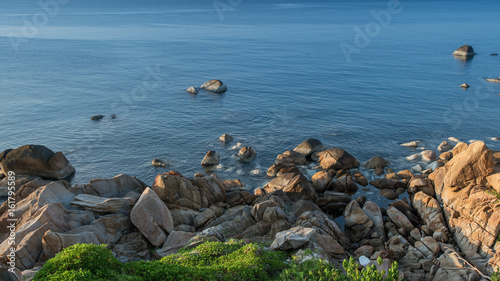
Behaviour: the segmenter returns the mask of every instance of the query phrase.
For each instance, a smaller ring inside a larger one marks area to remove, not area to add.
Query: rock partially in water
[[[200,88],[205,90],[214,92],[215,93],[222,93],[226,91],[227,91],[227,87],[222,81],[214,79],[206,82],[203,84],[202,84]]]
[[[195,94],[194,95],[198,94],[198,90],[192,86],[185,91],[191,94]]]
[[[255,158],[257,154],[255,150],[252,147],[246,146],[242,148],[241,148],[238,154],[238,156],[242,162],[247,163],[252,162]]]
[[[465,83],[464,83],[459,86],[465,89],[467,89],[471,86],[469,84]]]
[[[475,53],[473,48],[469,45],[463,45],[452,53],[454,55],[460,57],[470,58],[474,57]]]
[[[360,163],[357,159],[347,152],[339,148],[332,148],[327,150],[320,153],[319,165],[322,169],[327,170],[332,169],[337,170],[346,169],[350,169],[358,167]]]
[[[69,179],[76,171],[61,151],[56,153],[44,146],[38,145],[26,145],[12,150],[11,148],[0,153],[0,166],[3,171],[11,171],[18,175],[28,175],[37,176],[48,179],[54,179],[58,180],[63,179]]]
[[[166,162],[158,158],[154,158],[156,159],[153,159],[151,165],[155,167],[166,167],[169,165]]]
[[[377,169],[384,168],[390,165],[391,163],[387,160],[380,156],[376,156],[372,158],[364,163],[363,162],[363,166],[369,169]]]
[[[486,79],[486,81],[496,83],[500,83],[500,77],[498,78],[490,78]]]
[[[307,139],[307,140],[298,145],[293,151],[296,152],[303,154],[307,157],[311,156],[312,154],[316,152],[320,152],[326,150],[326,148],[319,140],[315,139]]]
[[[102,115],[95,115],[90,118],[90,119],[94,121],[98,121],[104,118],[104,116]]]
[[[446,141],[443,141],[438,147],[438,151],[443,152],[443,151],[447,151],[453,149],[453,145],[452,145]]]
[[[402,143],[401,146],[410,147],[417,147],[422,145],[422,142],[420,141],[410,141],[412,142]]]
[[[223,135],[219,137],[219,140],[225,143],[231,142],[234,138],[231,135],[227,134],[223,134]]]
[[[206,166],[214,166],[219,164],[220,159],[220,155],[215,151],[208,151],[203,159],[201,163],[201,165]]]

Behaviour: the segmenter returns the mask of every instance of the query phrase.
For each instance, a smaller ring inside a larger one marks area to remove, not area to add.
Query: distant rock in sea
[[[459,86],[465,89],[467,89],[471,86],[469,84],[465,83],[464,83]]]
[[[206,82],[200,86],[201,89],[205,89],[205,90],[214,92],[215,93],[222,93],[226,91],[227,90],[227,86],[223,84],[223,82],[219,80],[214,79]]]
[[[453,55],[462,57],[471,58],[476,54],[473,49],[472,46],[468,45],[464,45],[462,46],[453,52]]]
[[[192,94],[198,94],[198,90],[192,86],[185,91]]]
[[[98,121],[104,118],[104,116],[102,115],[95,115],[90,118],[90,119],[94,121]]]
[[[500,77],[498,78],[492,78],[486,79],[486,81],[496,83],[500,83]]]

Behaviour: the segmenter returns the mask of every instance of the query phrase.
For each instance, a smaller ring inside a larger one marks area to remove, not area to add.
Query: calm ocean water
[[[500,76],[500,58],[489,53],[500,53],[498,1],[401,1],[402,12],[391,14],[390,22],[376,29],[371,11],[387,10],[387,1],[345,1],[309,3],[237,1],[218,1],[232,8],[225,11],[214,9],[212,1],[183,5],[165,1],[158,3],[109,2],[104,7],[98,3],[70,1],[46,18],[37,2],[25,0],[15,3],[2,2],[0,12],[0,150],[28,144],[42,144],[56,151],[63,151],[77,170],[73,183],[84,183],[93,178],[114,176],[121,173],[132,174],[151,185],[156,174],[166,170],[150,167],[151,160],[157,156],[171,163],[171,168],[189,176],[202,169],[200,162],[207,150],[216,150],[223,156],[218,174],[225,178],[240,178],[251,189],[261,186],[267,181],[265,172],[279,153],[293,148],[307,138],[317,138],[327,145],[344,148],[363,162],[376,155],[386,156],[397,170],[414,166],[401,158],[416,152],[398,145],[418,138],[434,150],[440,142],[451,135],[462,140],[481,139],[494,149],[500,149],[499,143],[489,139],[500,136],[500,85],[488,84],[483,79]],[[183,91],[190,86],[198,86],[209,79],[221,79],[230,89],[221,95],[202,92],[194,96]],[[238,142],[255,147],[258,154],[255,162],[243,166],[232,155],[238,152],[231,148]],[[372,33],[369,42],[357,42],[359,47],[348,62],[340,46],[343,42],[356,47],[356,28],[364,30],[368,26]],[[479,55],[467,62],[455,59],[450,53],[463,44],[471,44]],[[234,135],[235,141],[224,147],[217,139],[223,133]],[[88,117],[98,114],[107,115],[101,122],[93,122]],[[33,15],[40,26],[36,29],[28,29],[26,21],[33,23]],[[458,86],[465,81],[472,86],[467,91]],[[255,169],[263,171],[260,175],[252,174]]]

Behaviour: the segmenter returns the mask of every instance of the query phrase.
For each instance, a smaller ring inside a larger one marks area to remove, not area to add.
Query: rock
[[[98,121],[104,118],[104,116],[102,115],[95,115],[90,118],[90,119],[94,121]]]
[[[276,178],[267,184],[263,189],[268,194],[280,190],[284,192],[291,200],[296,201],[302,199],[315,201],[317,199],[317,195],[315,190],[310,181],[302,174],[296,175],[288,173],[290,174],[285,174]]]
[[[424,225],[426,225],[425,229],[428,235],[436,234],[437,241],[443,242],[447,242],[448,229],[445,222],[441,208],[438,201],[434,198],[422,192],[418,192],[414,195],[412,205],[416,209],[419,216],[422,220]]]
[[[498,56],[498,53],[491,53],[490,56]]]
[[[208,151],[203,159],[201,163],[201,165],[206,166],[214,166],[219,164],[220,159],[220,155],[215,151]]]
[[[475,53],[473,48],[469,45],[463,45],[453,52],[453,55],[461,57],[471,58],[474,57]]]
[[[439,159],[444,160],[442,161],[447,161],[451,160],[452,157],[453,159],[453,153],[451,151],[448,151],[444,152],[439,155]]]
[[[225,239],[237,237],[241,237],[246,230],[252,226],[256,225],[256,221],[254,220],[252,215],[250,206],[238,206],[226,210],[223,215],[208,223],[208,225],[204,226],[206,228],[199,234],[206,236],[219,237]],[[262,232],[257,235],[265,235]]]
[[[373,232],[371,235],[372,238],[382,238],[384,241],[386,237],[384,226],[384,223],[382,214],[380,209],[376,203],[369,201],[367,201],[363,206],[362,210],[369,218],[373,223]]]
[[[0,166],[3,171],[11,171],[18,175],[27,175],[38,176],[47,179],[67,179],[73,176],[75,169],[61,152],[54,153],[53,151],[44,146],[36,145],[25,145],[13,150],[9,149],[0,153]]]
[[[313,153],[318,152],[320,152],[326,150],[326,148],[319,140],[315,139],[307,139],[307,140],[298,145],[293,151],[296,152],[303,154],[307,157],[310,157]]]
[[[341,192],[356,192],[358,189],[357,185],[355,184],[350,175],[343,175],[336,181],[334,187],[334,191]]]
[[[454,156],[455,156],[468,149],[468,144],[463,142],[460,142],[456,144],[452,151],[453,155]]]
[[[415,173],[420,173],[425,169],[419,164],[416,165],[411,168],[411,171]]]
[[[225,143],[231,142],[234,138],[230,135],[226,134],[223,134],[223,135],[219,137],[219,140]]]
[[[370,259],[365,256],[360,256],[359,259],[359,264],[364,267],[365,266],[366,266],[370,263]]]
[[[226,91],[227,91],[227,86],[223,84],[223,82],[219,80],[215,80],[215,79],[206,82],[200,86],[201,89],[205,89],[205,90],[214,92],[215,93],[222,93]]]
[[[316,191],[321,193],[324,192],[327,187],[331,182],[332,181],[332,177],[325,171],[319,171],[313,175],[311,179],[314,187]]]
[[[226,188],[226,190],[231,189],[236,189],[246,186],[241,182],[242,181],[238,179],[234,179],[232,180],[223,180],[223,183]]]
[[[268,169],[267,174],[268,177],[276,177],[279,171],[284,168],[288,167],[288,165],[283,163],[275,163]]]
[[[439,244],[437,242],[432,236],[425,236],[427,237],[423,237],[420,241],[430,250],[431,250],[434,255],[438,254],[440,250]]]
[[[194,178],[200,177],[204,177],[204,174],[200,172],[197,172],[194,176]]]
[[[198,94],[198,90],[192,86],[185,91],[191,94],[195,94],[194,95]]]
[[[500,77],[498,78],[491,78],[485,79],[486,81],[496,83],[500,83]]]
[[[149,188],[146,188],[130,213],[130,219],[132,222],[151,243],[155,246],[159,246],[163,244],[167,237],[168,233],[172,232],[174,227],[172,216],[168,208],[161,200],[155,192]]]
[[[410,141],[412,142],[402,143],[401,146],[410,147],[417,147],[422,145],[422,142],[420,141]]]
[[[168,237],[164,244],[163,244],[162,248],[155,252],[155,254],[159,257],[164,257],[173,254],[177,253],[178,251],[187,245],[191,238],[192,238],[197,235],[196,234],[188,232],[180,231],[173,231]]]
[[[374,253],[374,247],[369,245],[365,245],[360,247],[354,252],[354,256],[358,257],[363,256],[367,257],[365,256],[371,257]]]
[[[397,177],[401,179],[405,179],[409,180],[414,176],[412,172],[413,171],[408,170],[405,170],[401,171],[396,174],[399,176]]]
[[[359,204],[356,200],[352,200],[347,206],[344,212],[346,231],[346,233],[350,239],[354,242],[358,242],[363,239],[369,237],[372,230],[373,223],[369,217],[364,213]]]
[[[141,195],[133,191],[132,191],[122,198],[106,198],[92,195],[82,194],[79,195],[74,198],[74,201],[69,204],[74,207],[96,212],[99,213],[116,213],[120,212],[126,214],[128,214],[134,205]]]
[[[404,158],[408,161],[418,161],[422,159],[422,155],[420,153],[416,153],[406,157]]]
[[[448,141],[443,141],[438,147],[438,151],[442,152],[443,151],[447,151],[453,149],[454,146],[447,142]]]
[[[386,167],[390,165],[390,162],[382,157],[380,156],[376,156],[372,158],[364,163],[363,166],[369,169],[385,168]]]
[[[238,154],[238,156],[242,162],[247,163],[252,162],[255,158],[257,154],[255,150],[251,147],[246,146],[242,148],[241,148]]]
[[[212,209],[205,209],[204,211],[197,216],[194,220],[194,226],[198,228],[203,226],[205,224],[212,219],[214,219],[216,216],[215,211]]]
[[[393,200],[397,199],[399,196],[399,195],[396,191],[389,189],[382,189],[379,194],[388,199]]]
[[[360,171],[356,170],[352,172],[352,176],[353,176],[355,182],[363,186],[367,186],[368,184],[368,180],[366,178]]]
[[[406,185],[404,183],[397,180],[384,178],[380,178],[373,181],[370,181],[370,184],[380,189],[396,189],[402,187],[406,187]]]
[[[409,181],[408,192],[411,193],[416,193],[420,191],[422,191],[430,196],[435,196],[435,193],[434,188],[430,182],[425,178],[417,177],[416,177]]]
[[[437,156],[435,152],[431,150],[425,150],[421,152],[422,157],[422,161],[430,163],[437,159]]]
[[[276,160],[275,161],[276,164],[282,164],[286,166],[295,165],[305,165],[309,164],[304,154],[292,151],[286,151],[282,154],[278,155]]]
[[[299,248],[310,241],[315,231],[313,228],[295,227],[288,230],[283,231],[276,234],[276,237],[271,246],[271,249],[276,250],[293,250]]]
[[[235,191],[233,192],[227,192],[227,195],[225,203],[229,204],[231,208],[236,206],[243,205],[252,205],[253,203],[257,198],[258,197],[246,191]]]
[[[350,169],[355,168],[359,166],[359,161],[347,152],[339,148],[332,148],[327,150],[320,153],[319,166],[324,170],[335,169],[333,170]]]
[[[488,184],[497,192],[500,193],[500,172],[493,174],[487,177]]]
[[[166,167],[169,165],[164,161],[160,159],[156,158],[154,160],[153,158],[151,165],[155,167]]]
[[[181,208],[183,209],[174,209],[170,210],[172,218],[173,218],[174,226],[183,225],[194,225],[194,219],[201,213],[197,211],[185,208]]]
[[[341,245],[334,239],[331,236],[327,235],[322,235],[317,232],[315,232],[312,238],[313,242],[314,241],[324,250],[330,255],[341,255],[345,254],[345,251]]]
[[[344,193],[340,192],[327,191],[324,193],[324,197],[321,197],[316,200],[316,204],[328,213],[336,215],[340,215],[344,212],[345,208],[351,200],[350,196]]]
[[[401,212],[396,208],[392,206],[389,206],[387,210],[387,214],[393,223],[399,228],[398,230],[401,234],[406,236],[407,235],[415,228],[408,218]]]
[[[296,218],[300,217],[303,213],[308,212],[320,211],[321,213],[321,209],[317,205],[312,202],[308,200],[300,200],[296,202],[288,209],[293,211],[293,216]]]
[[[5,281],[18,281],[22,280],[20,275],[21,275],[19,270],[15,268],[14,269],[10,269],[12,268],[8,266],[3,264],[0,264],[0,280]],[[15,271],[13,272],[9,271],[11,270]]]
[[[459,86],[465,89],[467,89],[471,86],[469,84],[465,83],[464,83]]]
[[[495,159],[491,150],[482,142],[478,141],[469,145],[467,150],[455,156],[446,164],[447,172],[444,179],[444,186],[456,189],[460,189],[466,186],[471,180],[477,184],[480,184],[484,182],[484,178],[492,172],[495,164]]]
[[[280,176],[285,174],[290,173],[295,175],[302,174],[301,170],[296,166],[290,166],[280,169],[278,173],[277,172],[277,176]]]
[[[148,243],[144,236],[140,232],[136,231],[122,236],[118,242],[112,246],[113,253],[115,253],[118,260],[123,263],[132,261],[149,260],[151,257],[151,251]],[[154,252],[157,253],[158,251]]]

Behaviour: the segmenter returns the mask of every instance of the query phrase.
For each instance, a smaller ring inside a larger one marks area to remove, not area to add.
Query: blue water
[[[188,4],[169,2],[109,2],[105,5],[92,2],[71,1],[61,6],[55,15],[37,18],[44,24],[35,32],[27,33],[31,38],[23,37],[24,19],[31,20],[41,9],[35,0],[10,3],[2,0],[0,12],[0,150],[28,144],[43,144],[56,151],[63,151],[77,170],[73,183],[84,183],[91,179],[129,173],[151,185],[156,174],[166,170],[150,167],[150,161],[157,156],[172,164],[171,168],[189,176],[202,170],[200,162],[207,150],[217,150],[222,156],[221,167],[217,172],[222,178],[240,178],[251,189],[261,186],[267,181],[265,172],[279,153],[293,148],[307,138],[317,138],[327,145],[344,148],[363,162],[376,154],[388,158],[397,170],[415,165],[402,158],[415,152],[398,145],[402,142],[418,139],[434,150],[443,139],[453,136],[465,141],[478,138],[494,149],[500,149],[500,144],[489,138],[500,137],[500,85],[483,82],[485,78],[500,77],[500,58],[488,54],[500,52],[500,38],[496,34],[500,25],[498,1],[401,1],[402,12],[391,16],[390,22],[380,30],[347,61],[340,47],[342,42],[355,46],[355,27],[362,29],[375,20],[369,11],[387,10],[387,1],[259,2],[246,0],[220,15],[214,8],[212,1]],[[209,79],[221,79],[229,88],[223,95],[202,92],[194,96],[183,91],[191,86],[198,86]],[[232,155],[238,151],[230,149],[238,142],[254,147],[259,155],[252,164],[242,165]],[[471,44],[478,54],[470,61],[458,60],[450,54],[462,44]],[[235,141],[224,147],[217,138],[224,133],[234,135]],[[101,122],[93,122],[88,118],[97,114],[107,115]],[[464,81],[472,85],[467,91],[459,87]],[[256,169],[263,171],[260,175],[251,174]]]

